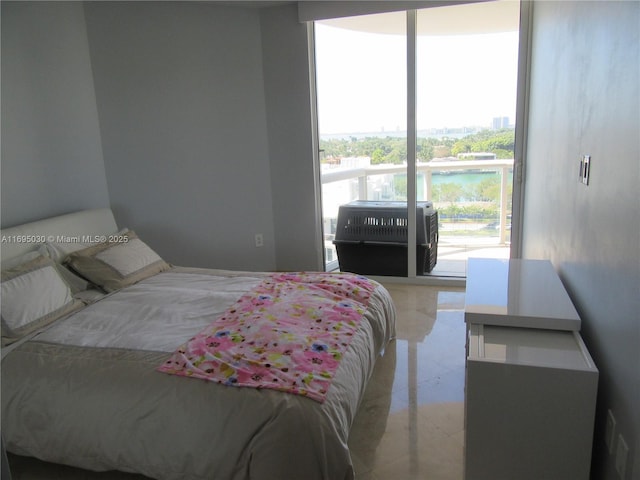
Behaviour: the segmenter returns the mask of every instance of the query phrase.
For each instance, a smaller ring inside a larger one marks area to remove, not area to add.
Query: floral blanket
[[[341,359],[366,311],[372,292],[377,288],[375,283],[361,276],[343,273],[292,273],[271,275],[252,291],[244,295],[209,326],[179,348],[158,370],[166,373],[202,379],[226,385],[273,389],[306,396],[322,403]]]

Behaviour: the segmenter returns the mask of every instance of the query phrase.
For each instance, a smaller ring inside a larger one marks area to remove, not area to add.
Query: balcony
[[[510,247],[511,200],[510,190],[514,159],[501,159],[477,160],[452,160],[417,163],[416,168],[418,179],[417,187],[418,199],[431,199],[440,215],[437,265],[429,275],[445,277],[466,277],[466,260],[470,257],[508,258]],[[403,176],[406,183],[406,165],[368,165],[368,159],[353,159],[345,165],[333,166],[323,165],[322,175],[325,252],[328,270],[338,268],[337,257],[333,243],[339,205],[355,200],[406,200],[406,191],[402,192]],[[460,174],[467,178],[490,178],[495,192],[492,198],[472,199],[463,197],[469,194],[460,189],[461,194],[455,200],[451,194],[443,195],[443,184],[456,183],[461,178]],[[469,212],[479,208],[494,211],[494,216]]]

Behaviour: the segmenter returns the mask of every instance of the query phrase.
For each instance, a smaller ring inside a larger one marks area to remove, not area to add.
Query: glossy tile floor
[[[465,328],[463,315],[464,301],[464,289],[457,289],[386,283],[398,310],[397,337],[388,347],[383,357],[379,358],[372,378],[353,426],[349,443],[358,480],[463,480],[464,406],[464,358]],[[13,480],[142,480],[147,477],[115,472],[96,473],[46,463],[21,457],[9,456]]]
[[[430,275],[441,277],[466,277],[467,273],[467,260],[472,257],[481,258],[497,258],[508,259],[510,255],[510,246],[497,243],[497,239],[468,238],[468,239],[459,237],[449,238],[441,236],[438,243],[437,262]],[[489,244],[490,240],[495,243]]]
[[[378,360],[375,371],[354,424],[349,442],[358,480],[461,480],[463,475],[464,417],[464,370],[465,350],[464,289],[442,289],[437,287],[385,284],[394,299],[398,313],[397,338],[389,346],[383,357]]]

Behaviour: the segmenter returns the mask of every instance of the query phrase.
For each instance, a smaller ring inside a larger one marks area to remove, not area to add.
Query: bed
[[[350,274],[249,272],[177,267],[166,263],[135,232],[117,227],[110,208],[78,212],[2,230],[2,436],[7,452],[96,471],[116,470],[139,473],[155,479],[345,480],[356,478],[347,444],[350,428],[376,360],[395,333],[395,309],[387,291],[375,281]],[[273,350],[251,331],[264,321],[275,322],[276,339],[268,339]],[[296,352],[292,321],[321,333],[304,333],[305,355]],[[306,302],[325,302],[313,310]],[[242,319],[241,328],[231,321]]]

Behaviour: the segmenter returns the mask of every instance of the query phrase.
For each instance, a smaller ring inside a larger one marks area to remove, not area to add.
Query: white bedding
[[[257,273],[248,273],[242,276],[234,272],[216,271],[201,271],[177,268],[149,278],[105,298],[72,316],[62,320],[38,336],[38,341],[86,347],[118,348],[165,352],[173,352],[180,344],[193,336],[209,324],[244,293],[260,283],[265,274]]]
[[[7,451],[99,471],[115,469],[141,473],[156,479],[285,480],[290,479],[347,480],[354,476],[347,444],[349,430],[376,359],[395,332],[395,311],[388,293],[379,285],[358,331],[344,355],[324,403],[282,392],[230,387],[162,374],[154,370],[175,348],[205,327],[246,291],[259,283],[265,274],[174,268],[114,293],[56,323],[18,347],[2,360],[2,431]]]

